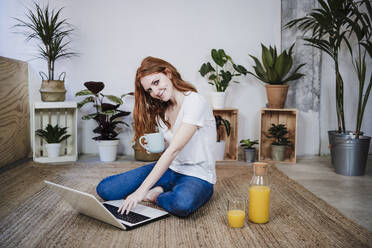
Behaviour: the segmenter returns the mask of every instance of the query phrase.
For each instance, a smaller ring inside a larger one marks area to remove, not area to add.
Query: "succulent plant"
[[[67,132],[67,127],[60,128],[58,124],[57,123],[54,127],[50,124],[49,123],[45,129],[39,129],[35,131],[36,135],[37,135],[44,139],[48,144],[59,143],[71,136],[66,134]]]
[[[241,140],[240,143],[242,147],[250,149],[251,148],[255,145],[258,144],[258,140],[254,140],[252,141],[249,139],[244,139],[246,140]]]
[[[285,49],[278,57],[277,51],[275,46],[267,48],[265,45],[261,44],[262,48],[262,64],[256,56],[249,55],[254,60],[255,64],[253,67],[255,73],[251,72],[246,72],[254,76],[261,81],[265,83],[276,85],[281,85],[287,82],[295,80],[300,78],[305,75],[297,71],[306,64],[301,64],[295,69],[290,73],[290,71],[293,65],[292,50],[295,44],[294,44],[289,48],[288,53]]]

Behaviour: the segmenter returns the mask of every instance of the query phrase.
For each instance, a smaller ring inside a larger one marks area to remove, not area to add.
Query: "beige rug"
[[[272,190],[271,218],[269,223],[261,225],[246,222],[244,227],[240,229],[228,228],[226,216],[226,200],[236,196],[248,197],[249,182],[252,175],[252,167],[238,163],[224,163],[217,166],[217,182],[212,200],[188,218],[182,219],[173,216],[127,232],[88,217],[76,213],[56,195],[42,184],[44,179],[49,180],[84,191],[95,194],[95,186],[104,177],[134,168],[143,163],[132,162],[104,164],[100,163],[57,165],[44,165],[30,162],[0,174],[0,247],[166,247],[287,247],[372,247],[372,233],[351,221],[297,183],[290,179],[274,167],[270,168],[270,175]]]

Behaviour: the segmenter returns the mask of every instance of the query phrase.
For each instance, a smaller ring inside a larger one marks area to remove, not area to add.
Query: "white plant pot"
[[[221,142],[216,142],[215,153],[215,160],[218,161],[224,160],[225,146],[225,141],[219,141]]]
[[[98,143],[99,152],[100,160],[103,162],[108,162],[115,161],[116,159],[117,152],[117,148],[119,144],[119,140],[99,140]]]
[[[224,92],[211,92],[210,94],[210,98],[212,106],[215,109],[221,109],[225,107],[225,103],[226,93]]]
[[[59,155],[61,144],[59,143],[52,143],[50,144],[46,144],[46,147],[48,158],[55,158],[59,157]]]

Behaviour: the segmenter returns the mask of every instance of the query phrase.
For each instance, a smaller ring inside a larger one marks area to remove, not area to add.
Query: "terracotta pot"
[[[42,101],[47,102],[52,102],[65,101],[66,89],[65,90],[64,80],[42,80],[41,88],[40,89],[41,97]]]
[[[286,100],[288,89],[289,85],[275,85],[265,84],[269,106],[271,108],[279,108],[279,109],[283,108]]]

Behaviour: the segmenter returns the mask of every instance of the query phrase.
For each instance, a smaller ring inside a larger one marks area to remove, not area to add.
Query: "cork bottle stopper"
[[[254,173],[255,171],[256,176],[262,176],[266,175],[268,167],[268,163],[262,162],[255,162],[254,164],[253,162],[254,169]]]

